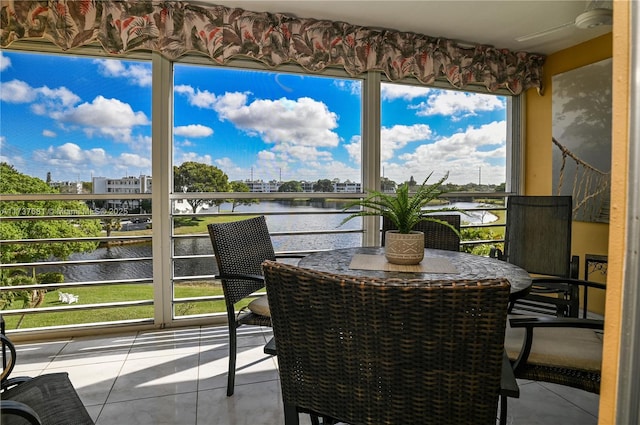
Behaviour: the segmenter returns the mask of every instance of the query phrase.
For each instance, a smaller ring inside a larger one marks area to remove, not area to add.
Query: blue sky
[[[174,76],[174,162],[199,161],[219,167],[233,180],[255,179],[316,180],[323,178],[360,181],[361,87],[357,80],[177,64]],[[53,180],[90,181],[92,176],[118,177],[151,173],[151,63],[10,52],[4,50],[0,55],[0,160],[12,164],[21,172],[44,179],[49,171]],[[382,88],[382,164],[385,176],[400,183],[412,176],[420,181],[433,170],[435,179],[449,171],[449,181],[458,184],[477,183],[481,172],[482,183],[497,184],[505,182],[506,132],[506,100],[502,97],[385,83]]]

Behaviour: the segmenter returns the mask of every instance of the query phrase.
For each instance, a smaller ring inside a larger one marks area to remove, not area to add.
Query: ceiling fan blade
[[[576,22],[572,21],[555,27],[550,28],[518,37],[514,40],[521,42],[527,41],[532,39],[546,36],[562,30],[568,27],[574,26]]]

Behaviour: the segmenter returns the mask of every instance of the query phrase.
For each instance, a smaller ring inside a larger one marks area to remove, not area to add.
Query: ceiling
[[[525,51],[535,53],[550,54],[610,32],[612,28],[609,24],[588,29],[577,28],[573,23],[578,15],[595,7],[612,9],[612,1],[558,0],[416,0],[411,1],[347,0],[206,0],[205,3],[241,8],[248,11],[292,14],[300,18],[311,18],[345,22],[366,27],[390,29],[452,39],[469,44],[485,44],[514,51]],[[559,30],[519,42],[517,38],[561,26]]]

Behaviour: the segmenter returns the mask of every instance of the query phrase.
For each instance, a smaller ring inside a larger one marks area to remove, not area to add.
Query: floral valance
[[[516,52],[484,45],[462,46],[451,40],[413,33],[368,28],[341,22],[299,18],[284,14],[250,12],[242,9],[184,1],[96,0],[24,1],[2,0],[0,14],[0,47],[7,47],[15,40],[38,38],[48,39],[64,50],[98,41],[108,54],[119,55],[139,49],[155,51],[172,60],[191,52],[201,52],[221,66],[233,58],[250,57],[272,67],[293,62],[312,72],[338,66],[354,76],[373,70],[382,72],[392,81],[412,76],[426,85],[445,78],[455,88],[463,88],[470,84],[482,84],[491,92],[504,88],[516,95],[529,88],[541,89],[544,55]]]

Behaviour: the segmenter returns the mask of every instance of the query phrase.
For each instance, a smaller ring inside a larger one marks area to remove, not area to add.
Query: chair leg
[[[235,322],[229,324],[229,360],[228,377],[227,392],[227,396],[232,396],[234,392],[235,378],[236,359],[237,351],[237,327]]]
[[[284,403],[284,425],[299,425],[299,417],[297,409],[295,405],[287,404],[289,403]]]
[[[501,394],[500,399],[500,413],[499,424],[502,425],[506,425],[507,417],[507,397]]]

